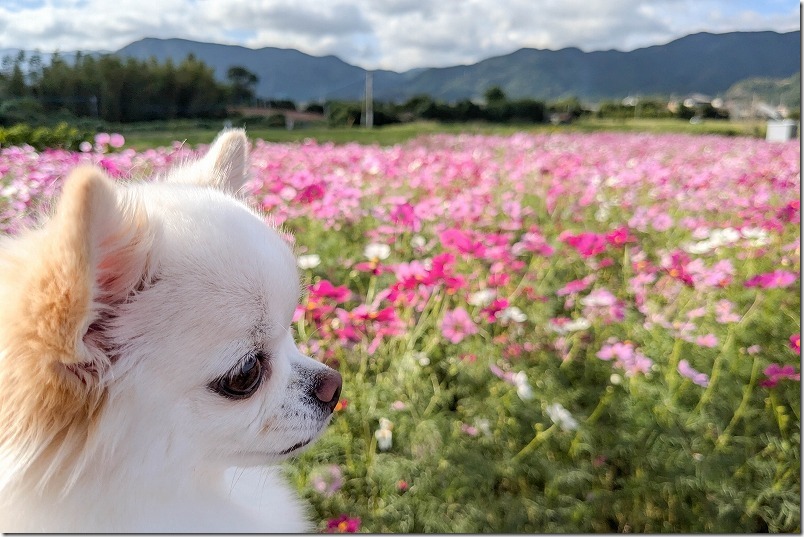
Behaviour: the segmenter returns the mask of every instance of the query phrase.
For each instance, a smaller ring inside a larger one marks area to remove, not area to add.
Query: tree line
[[[15,59],[5,58],[0,73],[0,120],[7,124],[12,120],[25,121],[44,115],[61,119],[78,118],[94,118],[109,122],[128,122],[184,118],[213,118],[226,116],[227,105],[251,101],[257,76],[240,67],[232,67],[227,74],[228,84],[216,80],[213,69],[192,55],[176,65],[171,59],[160,63],[156,59],[142,60],[111,55],[84,55],[78,52],[73,61],[69,62],[56,53],[47,65],[36,55],[28,58],[21,52]]]
[[[294,101],[257,99],[255,92],[259,77],[242,66],[233,66],[228,69],[225,82],[216,79],[214,70],[191,54],[181,62],[123,58],[112,54],[104,55],[77,54],[70,62],[56,53],[46,65],[37,54],[27,58],[22,52],[15,58],[5,57],[0,68],[0,125],[53,123],[83,118],[112,123],[119,123],[190,118],[195,119],[232,117],[232,107],[255,105],[275,109],[278,113],[272,118],[244,118],[271,126],[284,126],[283,111],[298,109]],[[480,100],[464,99],[450,104],[425,95],[417,95],[404,102],[374,102],[373,125],[409,122],[423,119],[444,122],[540,123],[548,121],[569,122],[583,115],[614,118],[639,117],[721,117],[713,108],[695,109],[682,106],[671,111],[663,99],[642,99],[634,106],[618,101],[602,102],[594,111],[584,107],[578,99],[572,97],[548,103],[534,99],[509,99],[501,88],[496,86],[488,89]],[[363,120],[363,103],[358,101],[328,101],[321,103],[307,103],[302,110],[322,114],[331,126],[359,125]]]

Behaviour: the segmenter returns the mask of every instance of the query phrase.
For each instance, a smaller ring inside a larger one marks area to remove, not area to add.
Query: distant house
[[[284,119],[285,127],[289,130],[307,125],[326,121],[326,116],[320,113],[306,112],[276,108],[262,107],[233,107],[228,110],[229,113],[239,115],[243,117],[253,117],[257,116],[264,117],[280,117]]]

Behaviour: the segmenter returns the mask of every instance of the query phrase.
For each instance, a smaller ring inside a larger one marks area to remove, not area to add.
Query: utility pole
[[[369,129],[373,127],[373,106],[372,83],[372,73],[366,70],[365,95],[365,114],[364,123],[365,127]]]

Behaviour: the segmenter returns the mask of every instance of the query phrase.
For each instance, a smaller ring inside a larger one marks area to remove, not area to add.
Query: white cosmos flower
[[[745,228],[741,230],[742,236],[750,241],[750,246],[763,246],[769,243],[769,238],[768,233],[764,230],[760,228]]]
[[[527,320],[527,315],[522,312],[518,307],[514,306],[510,306],[501,311],[500,318],[502,322],[512,321],[520,323]]]
[[[384,244],[380,243],[370,243],[365,247],[364,252],[364,256],[369,259],[374,259],[383,260],[388,258],[391,250],[389,245]]]
[[[492,302],[496,295],[495,291],[491,289],[483,289],[471,294],[468,299],[468,302],[470,305],[483,307],[488,306]]]
[[[414,236],[413,236],[410,242],[411,246],[415,248],[419,248],[424,247],[426,243],[426,239],[422,236],[420,235],[416,235]]]
[[[525,401],[533,399],[533,392],[531,387],[524,372],[520,371],[514,375],[513,380],[517,390],[517,393],[521,399]]]
[[[320,255],[315,254],[300,255],[297,261],[299,268],[304,269],[310,269],[315,267],[319,265],[321,261]]]
[[[578,423],[572,416],[570,412],[559,403],[553,403],[547,407],[546,412],[550,419],[563,430],[568,431],[574,430],[578,428]]]
[[[386,418],[380,418],[380,427],[375,432],[375,438],[377,441],[378,450],[382,451],[387,451],[392,447],[392,443],[393,435],[392,436],[393,422],[392,422]]]

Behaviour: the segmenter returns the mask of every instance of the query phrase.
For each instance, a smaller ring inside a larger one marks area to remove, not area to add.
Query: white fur
[[[140,206],[147,214],[148,249],[142,287],[114,306],[114,316],[103,334],[120,354],[98,373],[107,395],[97,418],[75,453],[57,443],[54,453],[45,457],[21,456],[14,443],[0,447],[0,470],[6,486],[0,486],[0,530],[62,532],[298,532],[314,530],[300,501],[271,466],[304,449],[283,453],[294,445],[320,436],[332,414],[309,401],[316,377],[333,374],[327,367],[299,352],[288,330],[301,291],[294,256],[287,243],[257,214],[226,192],[237,190],[245,180],[247,142],[243,131],[227,131],[218,138],[205,158],[177,170],[163,181],[115,186],[121,207]],[[270,373],[254,396],[237,402],[210,391],[207,384],[223,375],[256,348],[269,357]],[[10,356],[0,349],[0,368],[14,367]],[[17,247],[15,241],[5,241],[0,255],[11,255]]]

